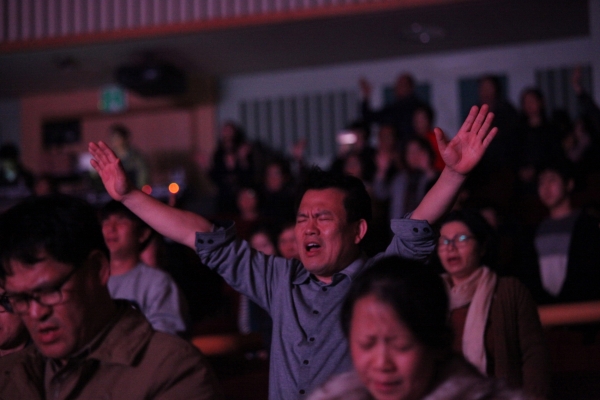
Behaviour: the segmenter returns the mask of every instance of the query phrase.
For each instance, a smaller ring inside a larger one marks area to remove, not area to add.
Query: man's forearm
[[[212,223],[205,218],[194,213],[169,206],[137,189],[136,189],[123,198],[122,203],[160,234],[170,239],[194,249],[195,247],[195,236],[196,232],[208,232],[212,231],[213,227]]]
[[[455,202],[466,176],[456,172],[447,167],[445,167],[437,181],[427,193],[409,218],[419,220],[426,220],[432,225],[436,223],[441,217],[451,209]]]

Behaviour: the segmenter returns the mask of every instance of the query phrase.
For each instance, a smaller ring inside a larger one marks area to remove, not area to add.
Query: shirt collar
[[[362,253],[360,257],[358,258],[345,268],[341,271],[333,275],[331,285],[335,285],[342,279],[346,276],[352,280],[361,272],[366,262],[367,258],[366,254]],[[312,279],[318,281],[309,271],[305,269],[301,263],[297,263],[297,271],[294,279],[292,283],[295,285],[299,285],[307,283]]]

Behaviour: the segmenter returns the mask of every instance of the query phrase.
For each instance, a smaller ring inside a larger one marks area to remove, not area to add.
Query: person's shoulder
[[[165,398],[185,398],[180,396],[186,394],[186,398],[201,399],[220,399],[222,395],[220,386],[209,362],[200,350],[187,341],[175,335],[161,332],[153,331],[141,352],[137,354],[134,367],[129,370],[133,376],[138,376],[141,383],[149,385],[152,392],[158,391],[164,393]]]
[[[521,280],[516,277],[512,276],[503,276],[498,278],[497,288],[497,292],[503,292],[501,291],[510,292],[525,292],[529,293],[529,289],[521,281]]]
[[[513,276],[499,276],[498,278],[498,282],[497,284],[500,289],[500,287],[513,288],[525,288],[525,285],[517,278]]]
[[[485,399],[512,400],[525,400],[526,398],[522,392],[509,389],[502,381],[495,379],[482,376],[478,371],[461,356],[455,355],[445,362],[440,368],[439,374],[440,378],[437,384],[432,391],[422,400],[481,400]]]
[[[530,289],[517,278],[512,276],[508,276],[504,277],[499,277],[495,294],[495,297],[505,304],[521,305],[518,308],[527,307],[535,307],[535,301],[531,292]]]
[[[137,273],[138,277],[143,277],[146,281],[157,282],[170,283],[174,281],[170,274],[162,269],[149,266],[141,262],[136,268]]]
[[[23,363],[36,358],[38,354],[34,346],[31,344],[21,350],[8,354],[4,356],[0,357],[0,371],[4,371],[12,369],[13,366],[20,363]]]
[[[204,362],[205,358],[202,352],[190,342],[176,335],[171,334],[158,331],[155,330],[148,343],[147,352],[152,353],[146,355],[153,357],[181,358],[195,358]]]
[[[15,370],[18,365],[22,365],[28,370],[32,371],[36,369],[42,370],[45,362],[44,358],[37,350],[33,344],[28,344],[26,347],[18,351],[0,357],[0,377],[10,379],[11,372]]]

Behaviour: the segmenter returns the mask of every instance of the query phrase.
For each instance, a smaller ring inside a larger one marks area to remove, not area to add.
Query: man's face
[[[133,254],[137,255],[141,244],[144,239],[136,223],[122,214],[112,214],[102,221],[102,231],[104,239],[112,257],[121,257]]]
[[[366,231],[366,222],[362,220],[358,222],[348,223],[345,209],[343,203],[346,194],[338,189],[331,188],[319,190],[309,190],[304,194],[298,210],[295,231],[296,239],[298,246],[300,260],[308,271],[312,273],[319,279],[325,282],[330,282],[333,274],[342,270],[358,257],[359,252],[358,244]],[[361,232],[361,227],[364,223],[364,232]]]
[[[85,346],[98,333],[98,324],[94,321],[98,306],[97,301],[99,290],[105,282],[99,275],[98,269],[89,260],[75,272],[73,266],[59,262],[42,252],[42,261],[32,265],[27,265],[15,260],[8,261],[13,274],[6,276],[5,288],[8,295],[32,295],[59,287],[62,294],[62,301],[58,304],[51,306],[43,305],[32,299],[29,303],[29,308],[21,317],[39,351],[44,355],[51,358],[64,360]]]
[[[11,350],[26,342],[27,338],[26,328],[18,315],[8,312],[0,305],[0,350]],[[4,294],[4,290],[0,288],[0,295]]]
[[[569,183],[565,183],[562,177],[556,172],[548,170],[541,173],[538,179],[538,194],[542,203],[550,210],[562,204],[568,197],[570,188]]]

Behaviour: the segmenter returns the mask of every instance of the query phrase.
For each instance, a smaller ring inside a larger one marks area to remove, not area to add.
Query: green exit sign
[[[104,112],[113,113],[121,112],[125,110],[127,106],[126,98],[126,94],[124,90],[120,87],[116,85],[110,85],[102,88],[100,92],[99,106],[99,110]]]

